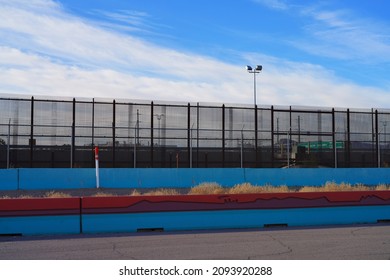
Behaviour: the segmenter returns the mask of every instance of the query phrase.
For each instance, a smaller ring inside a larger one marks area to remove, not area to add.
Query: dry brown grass
[[[227,192],[224,188],[217,183],[203,183],[193,187],[192,187],[188,193],[190,195],[196,195],[215,194],[223,194]]]
[[[385,191],[390,190],[390,186],[385,184],[379,184],[381,185],[377,185],[375,188],[375,190],[380,191]]]
[[[255,193],[259,193],[263,192],[260,186],[254,186],[249,183],[241,183],[243,184],[238,184],[228,189],[228,193],[231,194],[242,194]]]
[[[269,185],[261,186],[253,186],[252,184],[248,183],[244,183],[242,184],[238,184],[233,187],[229,189],[228,193],[231,194],[240,194],[261,193],[273,193],[288,192],[292,191],[286,186],[273,186]]]
[[[92,195],[94,197],[102,197],[113,196],[117,196],[117,195],[110,193],[104,192],[100,191],[102,192],[98,192]]]
[[[321,191],[321,187],[307,186],[305,186],[301,188],[297,191],[302,192],[319,192]]]
[[[30,195],[25,195],[15,196],[3,195],[5,196],[1,196],[0,199],[23,199],[30,198],[34,198],[34,197]]]
[[[165,196],[174,195],[178,195],[180,194],[177,190],[173,189],[159,189],[157,190],[152,190],[144,193],[141,195],[158,196]]]
[[[263,192],[270,193],[283,193],[292,192],[295,190],[290,189],[287,185],[275,186],[267,185],[262,187],[263,188]]]
[[[133,190],[130,194],[130,196],[141,196],[142,194],[137,190]]]
[[[372,190],[375,188],[371,188],[362,184],[350,185],[352,184],[341,182],[343,183],[338,184],[332,181],[330,182],[326,182],[325,185],[321,186],[322,187],[305,186],[299,189],[299,192],[328,192],[349,191],[365,191]]]
[[[63,192],[51,191],[47,192],[44,195],[45,198],[67,198],[72,197],[71,195]]]
[[[216,183],[203,183],[196,186],[190,189],[191,190],[187,193],[191,195],[198,194],[204,195],[211,194],[240,194],[263,193],[272,193],[289,192],[291,191],[286,185],[280,186],[273,186],[269,185],[261,186],[255,186],[249,183],[244,183],[235,185],[231,188],[224,188]]]
[[[269,193],[309,192],[327,192],[350,191],[367,191],[371,190],[384,191],[390,191],[390,185],[382,184],[375,186],[366,186],[362,184],[358,184],[352,185],[348,183],[335,183],[334,180],[326,183],[322,186],[304,186],[300,188],[290,188],[285,185],[279,186],[265,185],[261,186],[253,185],[249,183],[244,183],[238,184],[230,188],[226,187],[225,188],[214,182],[205,182],[191,188],[187,194],[190,195],[201,195],[224,194],[246,194]],[[0,199],[27,199],[40,197],[49,198],[68,198],[73,196],[70,194],[53,190],[40,195],[34,195],[27,193],[8,195],[10,194],[3,194]],[[179,191],[181,189],[170,188],[172,189],[164,189],[150,190],[143,193],[135,189],[128,195],[131,196],[141,196],[145,195],[156,196],[186,195]],[[89,196],[95,197],[112,197],[120,195],[112,192],[100,191]]]
[[[384,184],[379,185],[375,187],[369,187],[362,184],[358,184],[352,185],[348,183],[336,183],[332,181],[326,183],[322,186],[305,186],[298,189],[292,189],[285,185],[279,186],[266,185],[262,186],[255,186],[249,183],[244,183],[235,185],[231,188],[224,188],[216,183],[203,183],[197,186],[192,188],[188,194],[240,194],[273,193],[304,192],[327,192],[350,191],[358,191],[381,190],[390,190],[390,187]]]
[[[26,194],[24,194],[19,196],[16,198],[23,199],[27,199],[36,198],[34,196]]]

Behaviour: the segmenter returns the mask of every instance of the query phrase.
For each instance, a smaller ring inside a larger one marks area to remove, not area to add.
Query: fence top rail
[[[95,98],[76,97],[56,96],[32,96],[17,94],[0,93],[0,101],[29,101],[34,100],[34,102],[62,102],[67,103],[74,102],[78,103],[111,104],[114,102],[119,105],[129,105],[150,106],[153,104],[153,106],[184,107],[190,106],[192,108],[216,108],[243,109],[252,110],[256,108],[259,111],[265,111],[272,110],[278,112],[287,112],[285,111],[308,113],[319,113],[330,114],[334,112],[339,113],[343,113],[347,112],[354,113],[372,114],[376,112],[380,114],[390,114],[390,109],[384,108],[334,108],[326,107],[304,106],[283,106],[263,105],[254,107],[253,105],[245,104],[230,104],[197,102],[197,103],[192,102],[158,101],[154,101],[123,99]]]

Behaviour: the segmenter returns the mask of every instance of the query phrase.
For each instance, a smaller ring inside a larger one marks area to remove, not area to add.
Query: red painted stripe
[[[111,197],[87,197],[83,198],[83,209],[96,208],[117,208],[127,207],[134,205],[143,201],[147,201],[152,203],[167,202],[209,203],[218,204],[223,204],[229,201],[233,201],[241,203],[250,202],[260,199],[264,200],[293,198],[302,199],[319,199],[324,198],[331,202],[358,202],[365,198],[373,196],[385,201],[390,200],[390,191],[354,191],[352,192],[319,192],[303,193],[299,192],[295,193],[275,193],[253,194],[204,195],[185,195],[163,196],[133,196]]]
[[[186,211],[252,209],[271,209],[294,208],[348,206],[390,205],[390,191],[365,191],[357,192],[343,192],[283,193],[243,194],[221,195],[187,195],[165,196],[137,196],[103,197],[65,198],[41,198],[19,199],[0,199],[0,217],[14,216],[67,215],[76,215],[81,213],[81,203],[82,205],[82,212],[87,214],[98,213],[128,213],[176,211]]]
[[[0,217],[13,216],[28,216],[51,215],[57,215],[80,214],[80,198],[74,197],[76,198],[38,198],[16,199],[0,199]]]
[[[110,213],[131,213],[154,212],[179,211],[229,210],[250,209],[272,209],[295,208],[325,207],[348,206],[390,205],[390,191],[382,192],[371,191],[369,192],[357,192],[301,193],[255,194],[217,195],[201,195],[167,196],[111,197],[89,197],[83,198],[83,213],[87,214]]]

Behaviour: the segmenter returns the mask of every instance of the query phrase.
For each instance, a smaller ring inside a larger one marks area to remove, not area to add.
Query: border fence
[[[93,148],[99,146],[100,167],[152,168],[157,167],[176,168],[239,167],[251,168],[290,167],[388,167],[390,160],[390,151],[387,125],[390,121],[390,110],[369,109],[365,110],[310,107],[254,106],[189,103],[187,104],[122,100],[61,98],[15,97],[0,96],[0,168],[69,167],[74,168],[93,167],[95,163],[94,159]]]

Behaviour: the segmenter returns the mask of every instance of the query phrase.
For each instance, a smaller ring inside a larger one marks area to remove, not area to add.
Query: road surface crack
[[[268,237],[271,239],[275,242],[279,244],[283,249],[279,251],[274,253],[258,254],[254,256],[249,256],[248,259],[255,259],[260,256],[263,257],[268,256],[266,257],[275,256],[279,256],[289,254],[293,252],[293,249],[282,241],[275,237],[269,234],[264,235]]]

